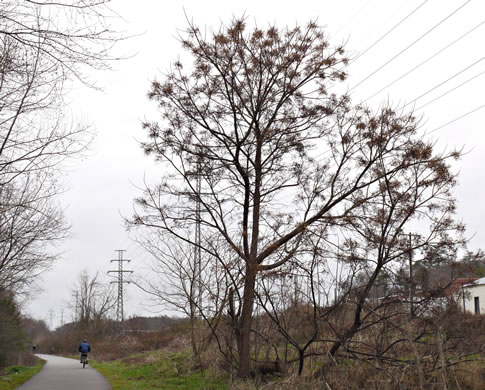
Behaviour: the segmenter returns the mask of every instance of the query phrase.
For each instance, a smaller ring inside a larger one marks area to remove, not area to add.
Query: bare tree
[[[205,252],[199,262],[193,247],[182,241],[161,236],[158,231],[146,233],[140,243],[153,257],[147,274],[139,277],[135,283],[144,291],[150,294],[155,300],[157,305],[161,304],[171,310],[175,310],[188,318],[190,322],[191,336],[191,343],[194,357],[200,361],[201,353],[207,349],[214,337],[218,339],[217,330],[223,320],[223,312],[229,291],[230,284],[227,280],[227,270],[223,270],[223,265],[214,262]]]
[[[103,1],[83,1],[73,0],[57,2],[7,0],[0,3],[0,235],[0,287],[13,288],[19,292],[55,259],[56,255],[48,250],[50,245],[65,237],[67,225],[63,219],[61,207],[55,202],[55,197],[62,189],[57,179],[62,162],[67,158],[76,156],[85,150],[92,136],[90,127],[82,123],[73,124],[63,111],[65,83],[74,78],[92,85],[82,70],[88,68],[107,68],[111,58],[107,52],[120,37],[109,28],[106,17],[110,12]]]
[[[93,324],[98,324],[101,320],[106,319],[111,310],[116,306],[116,298],[112,286],[107,282],[100,281],[98,272],[92,278],[86,270],[83,270],[79,275],[78,281],[71,294],[76,297],[76,303],[74,309],[76,310],[79,323],[81,327],[86,328]]]
[[[74,75],[86,82],[86,77],[82,69],[88,66],[100,69],[107,67],[108,61],[115,58],[109,54],[113,46],[123,37],[109,24],[117,15],[109,7],[110,0],[63,0],[59,1],[39,0],[4,0],[0,8],[0,33],[2,37],[2,42],[23,52],[32,64],[36,63],[31,58],[40,57],[51,71],[49,81],[57,80],[62,81]]]
[[[15,177],[19,173],[34,171],[57,165],[63,158],[84,149],[87,127],[83,124],[73,126],[64,121],[62,112],[64,84],[74,77],[87,83],[89,79],[83,73],[84,68],[107,68],[110,60],[115,59],[109,56],[108,51],[121,37],[110,29],[106,17],[109,10],[106,6],[106,1],[84,1],[72,0],[61,2],[7,0],[0,7],[0,48],[1,52],[0,71],[0,135],[0,167],[2,174],[8,173],[7,179],[2,179],[2,183]]]
[[[239,376],[248,376],[251,370],[250,343],[257,280],[265,273],[280,269],[308,249],[306,237],[317,231],[355,224],[359,217],[356,213],[363,213],[383,196],[382,183],[396,176],[412,174],[416,167],[426,166],[434,177],[448,177],[447,158],[456,157],[457,153],[433,154],[432,145],[419,137],[417,123],[412,113],[398,112],[385,105],[376,114],[364,107],[352,108],[348,97],[331,94],[329,89],[347,76],[343,70],[346,63],[342,47],[331,47],[323,31],[313,21],[304,27],[280,29],[273,27],[248,31],[244,20],[236,20],[207,35],[191,24],[181,42],[194,61],[189,68],[177,60],[161,82],[154,81],[149,96],[160,106],[161,122],[147,122],[145,126],[149,139],[143,145],[145,152],[154,156],[161,164],[165,173],[161,184],[146,187],[145,196],[137,200],[138,210],[132,221],[136,225],[157,229],[170,236],[194,245],[201,245],[186,233],[187,226],[200,222],[203,230],[219,244],[200,248],[217,261],[221,258],[220,250],[230,253],[240,274],[231,279],[234,294],[229,303],[238,350]],[[187,205],[195,201],[201,202],[202,214],[187,214]],[[453,180],[444,180],[443,191],[453,185]],[[376,275],[383,269],[378,265]],[[414,207],[412,215],[419,213]]]
[[[49,246],[66,236],[68,227],[64,222],[61,209],[52,201],[52,197],[57,194],[57,190],[48,184],[51,178],[45,176],[46,172],[41,172],[34,174],[22,175],[22,180],[17,179],[14,183],[3,184],[0,188],[0,287],[17,292],[29,290],[38,285],[37,281],[39,274],[48,269],[57,256],[49,251]]]

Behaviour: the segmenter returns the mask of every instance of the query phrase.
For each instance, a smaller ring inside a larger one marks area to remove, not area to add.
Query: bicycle
[[[85,367],[87,363],[88,365],[88,358],[87,360],[88,354],[86,353],[81,353],[81,362],[83,365],[83,370]]]

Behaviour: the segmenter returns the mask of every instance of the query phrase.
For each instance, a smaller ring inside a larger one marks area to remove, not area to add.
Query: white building
[[[474,282],[463,285],[462,289],[464,294],[463,297],[463,305],[465,310],[472,313],[481,314],[485,314],[485,277],[475,280]]]

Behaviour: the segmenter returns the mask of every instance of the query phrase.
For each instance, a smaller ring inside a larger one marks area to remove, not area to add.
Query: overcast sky
[[[397,108],[409,103],[422,118],[423,131],[431,131],[438,148],[464,148],[468,152],[456,166],[460,173],[459,185],[456,191],[459,216],[467,226],[471,249],[485,247],[485,204],[482,199],[484,191],[485,119],[485,47],[485,2],[481,0],[408,0],[228,1],[206,1],[112,0],[111,8],[124,19],[113,22],[115,27],[134,37],[118,45],[116,53],[132,57],[114,64],[114,70],[89,74],[104,90],[100,92],[81,86],[73,87],[66,100],[73,116],[91,122],[97,131],[97,136],[89,154],[83,159],[72,164],[65,181],[68,191],[60,198],[72,228],[72,237],[62,244],[63,256],[44,277],[45,291],[37,295],[26,307],[29,313],[50,323],[50,309],[54,326],[60,324],[63,311],[64,322],[72,320],[70,292],[81,270],[86,268],[92,275],[99,271],[105,281],[117,248],[127,250],[125,257],[133,260],[128,266],[140,274],[149,256],[131,240],[124,227],[122,216],[130,216],[134,197],[140,195],[144,177],[154,180],[161,175],[154,163],[142,153],[138,143],[145,136],[140,124],[144,118],[157,119],[155,107],[146,97],[151,80],[157,78],[182,51],[176,37],[177,31],[187,26],[185,13],[199,26],[208,30],[228,21],[233,16],[247,15],[249,24],[256,22],[262,27],[272,24],[283,27],[306,23],[315,18],[324,26],[333,44],[346,43],[347,53],[357,59],[348,67],[349,77],[345,84],[355,103],[364,100],[375,108],[388,99]],[[148,299],[131,284],[126,289],[125,315],[155,315]]]

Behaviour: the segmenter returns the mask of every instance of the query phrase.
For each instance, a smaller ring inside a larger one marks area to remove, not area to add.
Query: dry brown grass
[[[316,354],[306,359],[302,377],[297,376],[296,350],[289,345],[287,356],[289,363],[283,367],[282,372],[266,375],[256,372],[254,378],[248,381],[238,381],[235,377],[237,370],[236,356],[231,360],[225,359],[214,342],[202,353],[200,362],[196,364],[199,370],[209,368],[211,372],[229,378],[228,385],[235,390],[244,389],[297,390],[301,389],[350,390],[372,389],[387,390],[420,389],[419,369],[424,372],[423,389],[472,390],[485,389],[485,364],[480,353],[485,345],[485,316],[464,315],[460,310],[451,310],[411,321],[405,316],[394,318],[394,327],[379,323],[360,332],[342,348],[325,375],[314,379],[314,374],[329,359],[327,355],[331,341],[335,336],[328,323],[322,323],[319,335],[320,341],[313,344],[307,352]],[[129,364],[144,363],[134,353],[160,350],[160,353],[182,351],[189,351],[191,347],[190,330],[187,324],[180,324],[171,328],[152,332],[129,332],[123,337],[104,335],[95,335],[88,336],[93,349],[93,358],[100,360],[122,359]],[[265,337],[253,335],[253,356],[255,364],[276,361],[275,346],[278,351],[279,358],[284,359],[285,341],[273,323],[261,315],[256,321],[258,332]],[[217,330],[223,351],[228,353],[231,347],[236,350],[235,340],[231,335],[232,329],[226,324]],[[77,349],[80,334],[67,334],[54,340],[72,353]],[[372,359],[365,361],[360,353],[372,354],[398,339],[402,340],[386,355],[386,359]],[[300,326],[295,322],[291,330],[296,339],[302,331],[301,342],[305,339],[305,326]],[[334,326],[343,327],[348,325],[349,317],[343,310]],[[310,324],[304,317],[308,310],[295,310],[295,317],[300,318],[300,325]],[[144,355],[143,359],[157,359],[157,353]],[[203,329],[203,324],[199,324],[201,335],[207,335],[207,329]],[[446,368],[440,368],[444,358]],[[440,346],[438,342],[439,337],[443,338]],[[411,344],[410,340],[417,341]]]

